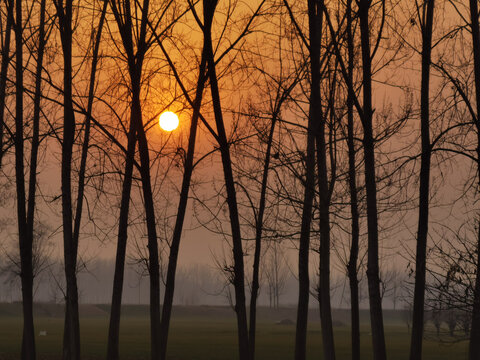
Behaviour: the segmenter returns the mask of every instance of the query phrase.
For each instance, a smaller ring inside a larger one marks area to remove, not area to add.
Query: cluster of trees
[[[421,359],[427,299],[471,314],[469,359],[480,358],[480,259],[478,255],[480,240],[477,200],[480,177],[480,35],[477,1],[392,1],[260,0],[250,4],[239,1],[146,1],[1,0],[0,144],[1,198],[13,191],[16,213],[18,261],[24,317],[22,359],[36,359],[33,314],[35,277],[40,268],[37,231],[48,216],[56,216],[61,225],[52,232],[62,235],[66,307],[63,352],[65,359],[80,359],[79,294],[77,274],[82,265],[80,244],[115,237],[116,252],[107,353],[107,359],[119,359],[119,333],[127,248],[144,267],[149,280],[152,359],[165,359],[182,233],[189,206],[198,224],[225,238],[224,255],[214,259],[230,287],[237,323],[240,360],[254,359],[257,300],[263,275],[272,284],[284,275],[275,268],[261,265],[281,242],[289,242],[297,252],[298,295],[295,348],[295,360],[306,359],[308,306],[312,293],[319,303],[324,359],[335,359],[331,298],[331,270],[337,266],[349,278],[353,359],[360,359],[359,282],[366,273],[374,356],[375,360],[387,359],[381,302],[387,279],[382,277],[381,264],[391,247],[408,262],[412,272],[413,294],[411,359]],[[176,110],[187,125],[169,135],[160,133],[154,122],[164,109]],[[429,218],[429,212],[442,219],[440,224]],[[161,269],[165,275],[161,301]],[[278,303],[278,294],[271,290],[272,301]]]

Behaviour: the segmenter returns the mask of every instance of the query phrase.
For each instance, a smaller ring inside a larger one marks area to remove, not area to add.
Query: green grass
[[[173,318],[170,335],[168,352],[170,360],[210,360],[237,359],[236,323],[233,318],[216,320],[212,317],[193,316]],[[295,326],[277,325],[273,322],[263,320],[258,323],[257,350],[257,359],[293,359]],[[143,316],[126,316],[121,323],[121,360],[141,360],[149,358],[149,320]],[[53,360],[60,359],[63,328],[63,319],[56,317],[37,317],[35,323],[37,335],[36,339],[38,359]],[[81,319],[82,359],[105,359],[108,317],[98,317],[85,317]],[[13,316],[5,317],[0,315],[0,360],[19,359],[22,325],[21,317]],[[389,360],[407,359],[409,346],[409,334],[405,325],[398,322],[393,322],[385,327]],[[466,359],[466,341],[450,345],[440,344],[435,341],[424,341],[424,358],[433,360]],[[348,326],[335,328],[335,337],[338,360],[350,359],[350,332]],[[321,359],[321,335],[319,323],[313,323],[309,325],[308,342],[308,359]],[[363,359],[371,359],[371,338],[367,324],[363,324],[361,334]],[[37,336],[40,330],[47,330],[47,336]]]

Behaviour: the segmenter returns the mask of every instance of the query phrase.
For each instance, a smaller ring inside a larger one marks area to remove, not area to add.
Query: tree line
[[[166,359],[180,248],[186,218],[226,240],[213,261],[226,281],[237,321],[239,359],[255,359],[257,301],[264,276],[273,284],[281,275],[275,267],[265,270],[266,256],[278,256],[274,249],[286,241],[298,256],[293,272],[298,280],[295,360],[304,360],[307,353],[307,322],[311,295],[319,304],[324,359],[336,359],[331,305],[332,273],[336,268],[347,276],[350,295],[352,359],[360,359],[359,282],[365,277],[367,282],[374,360],[387,359],[382,304],[386,284],[385,262],[400,261],[410,270],[412,314],[410,359],[421,359],[426,310],[469,314],[469,359],[480,358],[480,259],[478,255],[480,240],[477,203],[480,174],[480,30],[477,1],[346,0],[338,2],[321,0],[197,1],[146,1],[1,0],[0,145],[1,190],[5,204],[14,201],[18,258],[14,256],[21,284],[23,315],[22,359],[36,359],[33,313],[34,287],[40,264],[38,234],[49,215],[57,219],[52,233],[62,238],[65,311],[63,359],[80,359],[80,334],[78,273],[82,265],[82,244],[113,241],[116,249],[106,358],[118,360],[122,297],[128,253],[142,266],[148,279],[152,359]],[[178,112],[185,125],[171,134],[162,133],[155,124],[159,114],[168,109]]]

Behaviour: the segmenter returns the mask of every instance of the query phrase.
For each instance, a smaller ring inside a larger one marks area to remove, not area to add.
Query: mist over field
[[[182,265],[177,269],[176,288],[173,305],[191,306],[210,305],[233,307],[231,296],[226,287],[225,279],[220,269],[203,264],[193,264],[189,266]],[[79,294],[79,303],[92,305],[99,304],[107,304],[111,301],[114,264],[113,260],[89,260],[78,274]],[[282,264],[282,279],[276,284],[267,280],[263,283],[258,299],[259,306],[270,308],[294,308],[298,292],[298,283],[286,265]],[[37,278],[34,297],[37,303],[54,304],[64,304],[64,299],[62,291],[64,291],[62,268],[60,264],[50,259],[48,267]],[[129,305],[138,304],[145,305],[149,303],[149,294],[148,279],[144,268],[138,265],[132,264],[126,267],[125,276],[125,287],[122,296],[122,302]],[[388,280],[383,298],[384,309],[408,310],[408,283],[401,272],[387,274]],[[0,303],[21,303],[21,290],[18,276],[4,271],[0,279]],[[332,278],[332,305],[338,309],[349,309],[349,290],[344,278],[340,276]],[[368,309],[367,284],[362,280],[361,285],[362,298],[360,304],[361,308]],[[319,308],[312,296],[310,305],[312,309]],[[278,299],[273,298],[278,291]]]

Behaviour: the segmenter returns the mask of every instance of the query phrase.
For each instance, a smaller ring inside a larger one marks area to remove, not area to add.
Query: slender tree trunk
[[[23,319],[23,331],[21,356],[23,360],[36,359],[33,316],[33,272],[32,245],[33,236],[29,236],[27,228],[26,198],[24,168],[24,132],[23,85],[23,38],[22,1],[16,0],[15,5],[16,20],[14,29],[15,33],[16,61],[16,101],[15,124],[15,163],[17,206],[17,222],[18,226],[20,255],[22,297]]]
[[[320,119],[320,104],[318,100],[320,99],[319,88],[320,81],[319,76],[320,34],[321,28],[318,28],[317,19],[318,13],[321,9],[315,0],[308,0],[309,27],[310,37],[310,52],[311,80],[312,84],[310,96],[309,113],[307,129],[307,137],[305,185],[299,248],[298,276],[299,282],[299,296],[298,301],[295,346],[295,360],[306,360],[306,343],[308,316],[309,290],[310,285],[309,278],[309,267],[310,232],[312,217],[313,200],[315,192],[315,139]]]
[[[75,215],[73,219],[73,225],[72,242],[75,248],[75,263],[78,246],[80,234],[80,229],[83,210],[86,166],[88,154],[90,137],[91,121],[91,116],[93,104],[94,96],[96,72],[98,61],[98,55],[102,31],[107,8],[108,0],[104,0],[104,4],[97,29],[93,52],[87,107],[87,113],[85,117],[85,121],[84,136],[82,145],[80,165],[79,174],[78,173],[77,199]],[[70,330],[68,321],[65,325],[66,332],[68,334]],[[68,313],[70,308],[71,307],[66,307]],[[78,308],[77,313],[76,317],[78,317]],[[77,303],[78,301],[78,294],[77,296]]]
[[[24,327],[22,343],[22,359],[35,359],[35,347],[33,317],[33,284],[34,276],[33,259],[34,219],[37,172],[37,163],[39,143],[39,125],[41,90],[41,74],[43,67],[43,57],[45,45],[45,0],[41,1],[40,8],[39,38],[35,79],[34,110],[33,118],[29,176],[28,204],[26,206],[25,180],[24,171],[23,108],[23,66],[17,66],[16,98],[17,104],[15,121],[16,125],[15,146],[15,161],[17,192],[17,204],[20,248],[21,264],[22,299],[24,315]],[[22,6],[18,2],[16,7],[17,17],[17,26],[16,30],[17,64],[22,64],[23,59],[22,21]],[[9,19],[13,16],[9,9]]]
[[[213,60],[213,53],[210,46],[210,79],[214,109],[220,142],[220,148],[227,194],[227,201],[229,208],[232,233],[234,268],[234,278],[233,283],[235,290],[235,309],[237,316],[240,357],[241,360],[249,359],[249,353],[247,323],[246,309],[245,290],[243,253],[237,203],[229,147],[224,126],[216,77]]]
[[[271,156],[271,150],[274,132],[278,114],[275,112],[273,116],[266,148],[260,195],[258,213],[256,220],[254,260],[253,265],[252,283],[249,314],[249,336],[250,356],[250,360],[254,360],[255,356],[256,318],[256,312],[259,287],[259,281],[260,263],[262,239],[263,222],[266,204],[266,193]]]
[[[422,346],[424,322],[424,309],[427,241],[428,229],[429,197],[429,181],[430,171],[431,149],[429,127],[429,89],[432,40],[433,17],[434,7],[434,0],[426,0],[423,4],[423,19],[420,19],[422,31],[422,68],[421,91],[421,141],[422,147],[420,177],[419,212],[417,238],[415,283],[412,331],[410,354],[410,360],[420,360],[422,357]]]
[[[305,190],[303,203],[301,228],[299,248],[299,270],[298,274],[299,286],[299,296],[298,301],[295,346],[295,360],[306,360],[306,338],[307,332],[308,310],[310,284],[309,279],[309,268],[310,231],[314,193],[315,163],[315,140],[314,127],[312,115],[312,104],[310,104],[310,115],[308,120],[307,141],[306,166],[306,173]]]
[[[143,59],[146,51],[146,31],[149,2],[148,0],[143,3],[141,29],[140,49],[137,54],[134,68],[130,67],[130,73],[132,89],[132,119],[136,127],[136,132],[137,136],[140,160],[140,170],[147,228],[149,261],[148,266],[150,285],[150,304],[151,356],[152,360],[157,360],[161,357],[160,334],[160,271],[158,245],[158,241],[156,231],[156,222],[150,173],[150,164],[148,144],[143,123],[140,96]]]
[[[56,3],[64,61],[64,114],[61,171],[62,209],[62,216],[66,283],[66,311],[64,345],[64,359],[69,359],[76,360],[80,358],[80,335],[78,305],[78,291],[76,274],[77,260],[78,244],[73,237],[72,189],[71,168],[72,156],[75,132],[75,121],[72,98],[72,0],[66,0],[65,6],[61,0]]]
[[[365,168],[365,175],[367,202],[368,251],[367,273],[370,305],[370,311],[374,360],[382,360],[386,359],[386,352],[381,299],[379,271],[378,232],[377,194],[375,172],[375,154],[373,133],[372,82],[370,39],[369,11],[371,4],[371,0],[360,0],[358,10],[360,22],[363,81],[363,116],[362,121],[364,134],[363,141]]]
[[[356,187],[355,152],[353,142],[353,123],[349,121],[349,175],[350,202],[350,209],[352,218],[352,222],[351,226],[352,230],[352,236],[349,261],[347,266],[350,290],[351,324],[352,360],[360,360],[360,330],[359,307],[359,286],[357,266],[359,247],[359,219],[357,193]]]
[[[348,172],[349,189],[350,195],[351,227],[351,240],[350,257],[347,267],[350,287],[351,325],[352,360],[360,360],[360,329],[359,306],[358,272],[357,267],[359,248],[359,221],[358,198],[356,183],[356,153],[354,139],[354,112],[353,89],[348,86],[347,111],[347,138],[349,167]],[[353,84],[353,76],[355,56],[354,49],[354,39],[352,23],[352,0],[347,0],[347,35],[348,57],[348,76]]]
[[[313,114],[314,120],[317,124],[316,141],[318,173],[318,182],[320,198],[319,202],[320,218],[320,246],[319,283],[319,299],[323,346],[324,359],[335,360],[335,354],[333,330],[331,310],[330,293],[330,219],[329,215],[330,207],[330,194],[328,181],[327,160],[327,153],[325,139],[325,129],[326,123],[321,104],[320,84],[321,80],[320,71],[320,54],[323,25],[323,1],[309,1],[310,50],[311,72],[311,104],[313,104]]]
[[[238,340],[240,360],[249,360],[249,345],[246,307],[243,252],[237,201],[235,186],[228,142],[225,129],[216,74],[215,64],[211,34],[211,25],[217,4],[217,0],[204,0],[204,25],[205,51],[207,58],[211,93],[217,131],[226,187],[233,246],[233,283],[235,291],[235,310],[237,317]]]
[[[80,165],[78,180],[77,201],[74,222],[73,237],[74,243],[78,244],[79,240],[80,230],[84,200],[86,164],[88,155],[90,137],[91,121],[91,116],[94,98],[95,84],[99,50],[101,38],[108,2],[108,0],[104,0],[104,3],[97,29],[92,57],[92,61],[87,108],[87,113],[85,117],[84,137],[82,145]]]
[[[128,139],[126,156],[125,161],[125,172],[123,180],[121,201],[119,219],[119,224],[117,240],[117,248],[112,295],[112,299],[107,350],[107,360],[119,360],[119,335],[121,308],[123,289],[125,261],[128,232],[128,220],[131,190],[136,143],[137,139],[136,134],[136,125],[134,118],[133,105],[130,113],[130,123],[127,137]],[[125,43],[130,41],[129,34],[130,28],[120,26],[122,22],[120,11],[116,6],[116,3],[112,1],[111,6],[126,49],[130,49]],[[127,15],[126,23],[131,26],[131,17]],[[133,53],[128,53],[129,59],[134,57]]]
[[[127,241],[128,235],[128,219],[134,160],[136,141],[135,127],[132,120],[133,116],[131,113],[131,119],[127,139],[127,151],[125,157],[125,167],[122,190],[119,219],[119,226],[117,238],[117,246],[115,266],[109,327],[107,350],[107,360],[119,360],[119,337],[120,321],[124,274]],[[101,24],[99,25],[98,39],[100,39]],[[101,18],[100,24],[104,23]]]
[[[41,86],[42,80],[43,60],[46,41],[45,30],[45,14],[46,0],[42,0],[40,4],[40,17],[37,58],[35,78],[34,112],[33,115],[33,128],[31,144],[28,197],[26,220],[27,242],[31,249],[29,249],[30,254],[26,256],[31,256],[33,262],[34,221],[36,198],[37,172],[38,153],[40,141],[39,136],[41,104]],[[31,304],[28,305],[33,308],[33,288],[34,272],[33,263],[31,263],[31,279],[28,280],[28,286],[31,287]],[[23,342],[23,346],[33,346],[33,355],[35,358],[35,343],[33,339],[33,345],[28,345],[28,341]],[[33,323],[32,325],[32,332],[34,337]],[[33,319],[33,310],[32,317]]]
[[[150,1],[146,0],[143,4],[142,14],[140,44],[135,63],[135,68],[130,67],[130,73],[132,89],[132,119],[136,127],[136,132],[137,136],[140,160],[140,170],[147,228],[149,261],[148,266],[150,285],[150,313],[151,359],[155,360],[159,359],[161,355],[160,332],[160,271],[158,245],[158,241],[156,231],[156,222],[150,173],[150,164],[148,144],[143,123],[140,96],[143,59],[146,51],[146,28],[148,20],[147,15]]]
[[[150,163],[148,146],[142,117],[140,95],[143,63],[148,46],[146,39],[146,30],[148,22],[149,0],[143,2],[141,10],[141,20],[134,23],[140,27],[135,30],[131,10],[132,6],[129,0],[119,2],[111,0],[111,6],[120,34],[127,59],[130,80],[132,100],[131,109],[131,124],[134,128],[138,142],[140,159],[140,173],[141,177],[147,228],[149,260],[148,268],[150,277],[150,311],[151,359],[160,359],[161,350],[160,341],[160,280],[158,247],[156,231],[156,223],[150,174]],[[121,296],[122,289],[127,229],[125,223],[119,231],[119,242],[117,250],[117,260],[118,269],[114,281],[115,293]],[[111,342],[109,355],[113,358],[118,355],[118,333],[121,299],[115,299],[115,311],[111,317]],[[128,204],[124,203],[125,211],[123,215],[128,221]],[[124,182],[124,191],[129,193],[131,185]],[[129,140],[129,146],[134,146],[134,140]],[[125,181],[130,183],[131,179],[127,180],[127,175]],[[130,194],[125,194],[125,203],[126,197]]]
[[[112,296],[112,300],[110,317],[109,330],[107,349],[107,360],[119,360],[119,335],[120,323],[121,305],[123,290],[124,274],[126,251],[128,232],[128,219],[132,181],[133,168],[136,142],[135,127],[131,119],[128,137],[127,151],[125,162],[125,172],[122,187],[122,193],[119,218],[119,226],[117,240],[117,246],[115,266]]]
[[[6,95],[6,87],[9,63],[10,63],[10,48],[11,36],[13,24],[13,2],[10,0],[5,1],[7,9],[6,12],[6,19],[5,36],[3,40],[3,45],[1,53],[2,58],[1,62],[0,75],[0,170],[2,166],[4,139],[4,114]]]
[[[181,191],[176,220],[170,250],[165,290],[160,329],[161,359],[166,360],[167,345],[172,306],[173,302],[175,285],[175,279],[178,255],[184,220],[188,201],[188,196],[194,164],[193,165],[197,128],[201,105],[206,79],[206,56],[202,51],[202,58],[199,70],[199,75],[197,85],[196,96],[194,102],[193,111],[190,129],[188,148],[186,155]]]
[[[479,118],[480,110],[480,30],[478,16],[478,4],[476,0],[470,0],[470,15],[472,35],[472,43],[474,58],[475,93],[476,97],[476,118],[474,119],[476,127],[477,137],[477,181],[479,189],[480,187],[480,120]],[[479,225],[477,244],[477,255],[476,274],[473,305],[469,347],[469,360],[476,360],[480,359],[480,343],[478,339],[480,338],[480,252],[480,227]]]
[[[480,359],[480,345],[478,344],[478,340],[480,337],[480,276],[477,274],[480,274],[480,228],[477,231],[477,249],[476,253],[477,257],[476,272],[477,275],[475,280],[474,301],[473,300],[472,318],[470,334],[469,345],[469,360],[476,360]],[[476,152],[480,153],[480,151]]]
[[[148,244],[149,262],[148,266],[150,282],[150,305],[151,339],[151,356],[152,360],[159,359],[161,351],[160,342],[160,272],[158,246],[156,230],[156,223],[150,174],[150,165],[148,145],[142,119],[140,100],[140,74],[138,74],[137,81],[132,81],[132,90],[133,99],[132,110],[133,118],[136,123],[140,160],[140,173],[141,177],[147,227]]]
[[[274,308],[277,309],[279,308],[279,300],[280,288],[279,269],[278,248],[279,244],[278,242],[274,242],[274,266],[273,270],[274,270],[273,276],[274,302]]]
[[[37,169],[38,157],[38,153],[40,141],[39,135],[40,127],[41,99],[42,95],[42,87],[41,89],[44,52],[47,39],[46,40],[45,27],[45,16],[46,0],[41,0],[40,7],[40,18],[37,56],[37,60],[35,78],[35,86],[32,139],[30,159],[29,180],[29,189],[27,215],[27,231],[33,245],[34,229],[34,219],[36,199]]]
[[[329,213],[330,203],[327,174],[326,154],[325,133],[325,124],[323,119],[317,139],[317,150],[319,181],[320,205],[320,254],[319,277],[319,296],[320,314],[322,330],[323,350],[325,359],[335,359],[335,354],[333,330],[330,296],[330,222]]]

